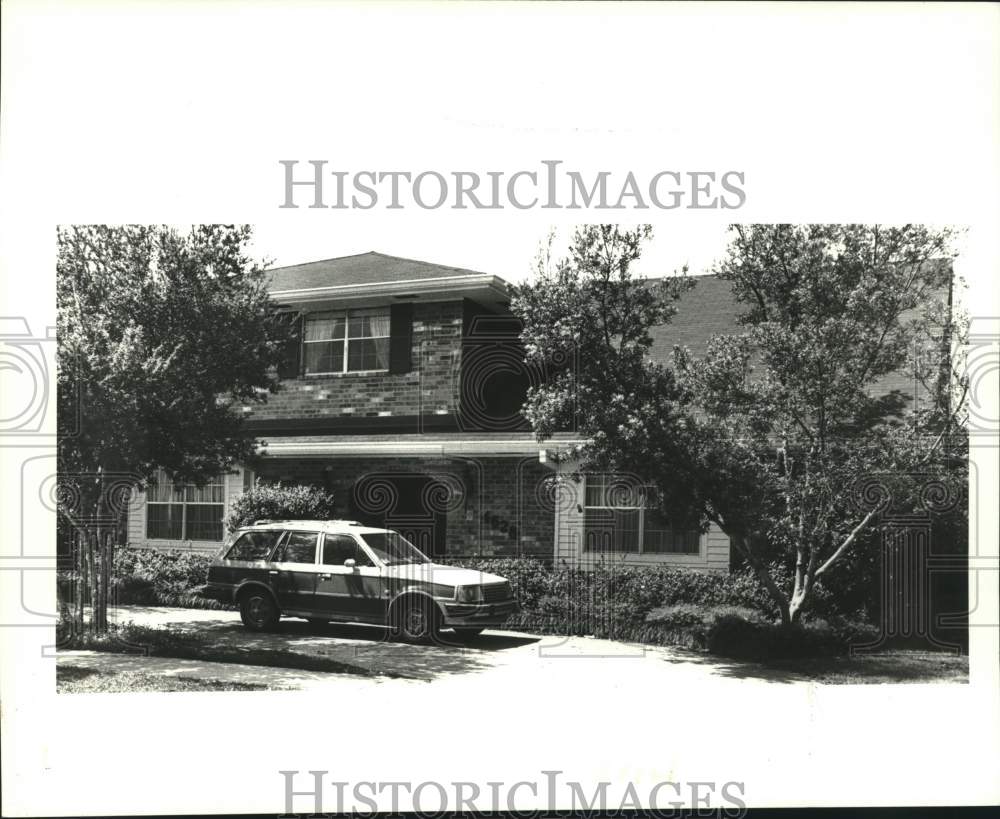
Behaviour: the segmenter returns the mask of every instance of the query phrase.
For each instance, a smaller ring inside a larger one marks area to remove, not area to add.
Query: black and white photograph
[[[2,330],[0,360],[3,553],[3,815],[370,815],[520,812],[742,816],[766,808],[837,808],[883,816],[918,807],[931,817],[1000,804],[1000,565],[996,513],[1000,418],[1000,221],[1000,16],[995,5],[428,3],[424,4],[13,4],[4,5]],[[730,50],[720,66],[677,74],[707,32]],[[834,66],[825,33],[842,35],[855,64]]]

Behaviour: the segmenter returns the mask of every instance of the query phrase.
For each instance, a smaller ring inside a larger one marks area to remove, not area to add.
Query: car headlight
[[[483,598],[481,586],[462,586],[458,588],[457,600],[461,602],[470,603],[476,603],[481,602]]]
[[[433,594],[435,598],[455,599],[455,586],[434,583],[433,586]]]

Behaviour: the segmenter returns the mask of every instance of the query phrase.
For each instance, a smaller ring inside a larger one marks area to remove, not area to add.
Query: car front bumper
[[[443,603],[443,623],[444,627],[471,627],[478,628],[501,625],[513,614],[520,610],[519,604],[514,600],[494,603],[471,604],[457,603]]]

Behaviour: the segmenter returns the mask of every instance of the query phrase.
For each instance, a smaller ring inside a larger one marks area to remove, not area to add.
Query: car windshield
[[[387,565],[394,565],[424,563],[431,563],[430,559],[404,538],[396,532],[390,531],[386,532],[376,532],[362,533],[361,537],[379,559]]]

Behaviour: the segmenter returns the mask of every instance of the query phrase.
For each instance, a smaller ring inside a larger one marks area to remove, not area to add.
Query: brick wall
[[[288,418],[300,419],[330,417],[383,417],[454,413],[458,407],[458,398],[463,306],[461,301],[454,302],[414,303],[411,361],[414,368],[409,372],[396,374],[387,373],[365,374],[343,373],[301,377],[282,381],[282,391],[269,396],[266,404],[244,406],[244,417],[257,420]]]
[[[334,494],[338,515],[347,519],[370,516],[369,522],[402,529],[419,517],[430,525],[444,528],[444,553],[448,555],[501,555],[532,554],[551,557],[554,539],[554,506],[546,494],[546,479],[552,474],[534,458],[507,457],[483,458],[410,458],[360,457],[328,459],[264,459],[257,464],[256,476],[265,482],[279,481],[285,484],[309,484],[321,487]],[[393,493],[414,486],[414,476],[430,476],[431,480],[414,507],[414,499],[400,501]]]

